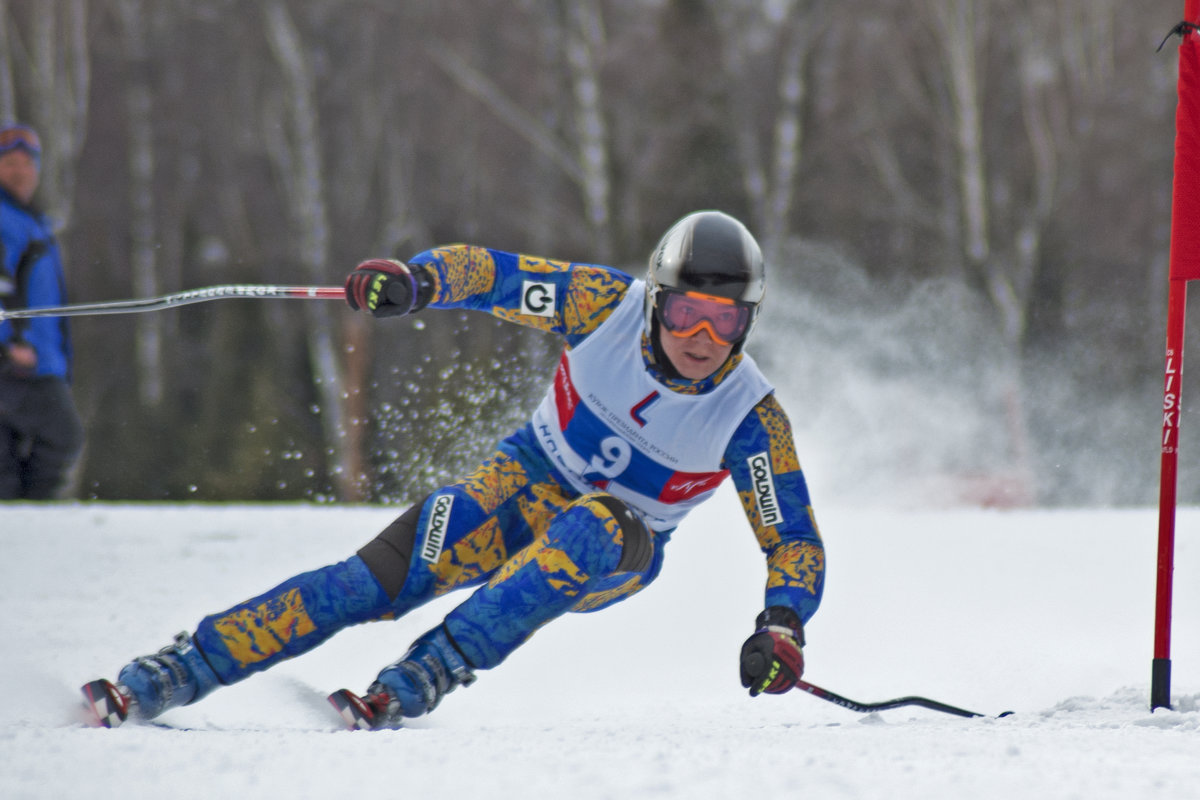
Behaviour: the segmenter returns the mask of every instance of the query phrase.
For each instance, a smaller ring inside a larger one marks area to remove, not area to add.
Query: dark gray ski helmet
[[[736,352],[740,350],[752,332],[764,296],[765,284],[765,267],[760,247],[753,236],[740,221],[722,212],[709,210],[691,213],[677,221],[662,237],[650,257],[644,310],[646,330],[651,332],[662,290],[700,293],[732,300],[749,308],[749,321],[743,334],[735,344]]]

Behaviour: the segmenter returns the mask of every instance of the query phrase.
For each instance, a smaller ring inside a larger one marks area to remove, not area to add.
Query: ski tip
[[[1010,716],[1014,714],[1015,712],[1011,710],[1005,711],[997,715],[997,718],[1002,718]]]
[[[129,711],[129,701],[116,685],[105,679],[100,679],[83,684],[81,690],[91,721],[95,727],[114,728],[119,726],[127,719]]]
[[[373,730],[374,713],[364,700],[354,693],[346,689],[340,689],[329,695],[327,699],[334,708],[350,730]]]

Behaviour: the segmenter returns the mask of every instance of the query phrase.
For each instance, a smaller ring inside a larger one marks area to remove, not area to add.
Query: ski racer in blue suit
[[[764,288],[764,266],[757,242],[739,221],[717,211],[689,214],[672,227],[655,248],[645,282],[609,267],[556,261],[464,245],[436,248],[405,262],[377,259],[361,263],[346,280],[347,302],[381,318],[430,308],[479,310],[560,336],[567,344],[548,391],[526,425],[501,442],[475,472],[418,502],[348,560],[290,578],[265,593],[202,620],[194,633],[121,669],[117,682],[92,681],[83,690],[101,725],[117,725],[130,714],[147,719],[311,649],[350,624],[397,617],[453,589],[474,589],[439,625],[419,637],[402,659],[383,669],[363,696],[342,690],[329,698],[354,728],[393,727],[433,709],[450,690],[474,682],[476,671],[494,668],[543,625],[564,613],[593,611],[627,599],[654,580],[663,565],[666,544],[682,518],[730,476],[769,566],[763,610],[740,655],[741,681],[752,695],[789,691],[803,672],[803,626],[820,605],[825,557],[787,419],[767,381],[742,348],[757,319]]]

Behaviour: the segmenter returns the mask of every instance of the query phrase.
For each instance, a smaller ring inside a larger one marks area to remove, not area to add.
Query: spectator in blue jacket
[[[0,500],[55,498],[62,489],[67,475],[83,444],[83,430],[69,388],[72,353],[67,321],[60,318],[47,317],[0,321]],[[39,183],[41,148],[36,131],[22,124],[0,125],[0,308],[12,309],[63,305],[67,298],[61,258],[50,220],[32,204]]]

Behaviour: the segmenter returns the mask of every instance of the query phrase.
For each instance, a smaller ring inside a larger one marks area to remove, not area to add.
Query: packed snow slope
[[[731,492],[723,492],[675,534],[662,577],[639,597],[597,614],[570,615],[545,628],[508,660],[404,731],[345,732],[323,696],[341,685],[360,690],[456,601],[453,595],[402,620],[349,629],[316,651],[148,724],[105,730],[84,726],[77,687],[169,642],[173,634],[302,570],[347,557],[402,510],[321,506],[22,504],[0,506],[0,677],[7,692],[0,706],[0,798],[228,797],[583,798],[1044,798],[1200,798],[1200,509],[1179,514],[1176,571],[1173,710],[1148,711],[1155,571],[1156,514],[1153,510],[1030,511],[818,509],[829,558],[824,604],[808,628],[807,679],[864,702],[916,693],[985,713],[986,719],[965,719],[914,708],[859,715],[802,693],[749,699],[737,683],[737,653],[761,605],[764,563]]]

